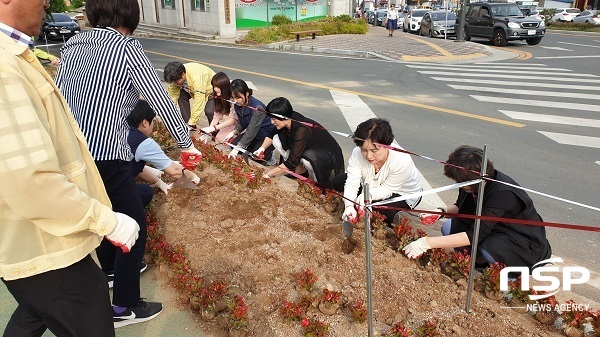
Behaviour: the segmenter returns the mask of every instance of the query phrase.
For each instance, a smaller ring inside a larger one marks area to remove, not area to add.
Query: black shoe
[[[114,272],[111,272],[107,274],[108,283],[109,289],[112,288],[113,288],[114,280]],[[145,262],[142,262],[142,264],[140,270],[140,274],[146,270],[147,268],[147,266]]]
[[[156,302],[147,302],[140,298],[140,301],[136,304],[127,308],[123,313],[117,314],[113,312],[113,318],[114,328],[117,328],[132,324],[141,323],[153,319],[161,313],[163,309],[163,304]]]

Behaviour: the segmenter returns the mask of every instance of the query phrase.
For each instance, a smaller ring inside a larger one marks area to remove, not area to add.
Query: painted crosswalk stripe
[[[556,43],[571,45],[587,47],[594,48],[600,48],[600,46],[592,45],[583,44],[568,42],[558,42]]]
[[[423,68],[435,70],[435,69],[463,71],[463,69],[470,69],[485,70],[492,69],[490,70],[498,69],[506,71],[506,66],[499,66],[477,65],[479,64],[471,65],[454,65],[450,68],[444,64],[418,63],[410,62],[412,63],[405,65],[409,68]],[[539,71],[543,71],[546,75],[548,71],[571,72],[573,70],[562,68],[552,68],[544,67],[536,68],[532,67],[520,68],[513,67],[512,69],[517,71],[520,74],[524,72],[522,70],[532,71],[535,70]]]
[[[559,133],[550,132],[542,131],[538,131],[538,132],[560,144],[580,146],[596,148],[600,148],[600,137],[594,137],[578,135]]]
[[[483,92],[489,92],[509,94],[524,95],[547,96],[551,97],[572,98],[584,99],[593,100],[600,100],[600,95],[578,93],[566,92],[545,91],[508,88],[486,87],[475,86],[457,85],[448,85],[454,89],[463,90],[467,90]]]
[[[554,108],[561,109],[581,110],[588,111],[596,111],[600,112],[600,105],[588,104],[559,102],[555,101],[533,100],[519,99],[500,97],[489,96],[473,95],[469,95],[472,97],[480,101],[487,102],[509,104],[523,105]]]
[[[590,127],[600,128],[600,120],[572,117],[531,113],[514,111],[504,110],[498,110],[502,113],[514,119],[530,121],[568,125]]]
[[[492,65],[511,66],[525,67],[532,66],[547,66],[546,64],[538,63],[525,63],[527,64],[519,63],[510,63],[496,62],[492,63],[482,62],[480,63],[476,63],[474,64],[481,65]]]
[[[249,89],[252,89],[254,91],[258,91],[258,90],[254,84],[250,81],[245,81]]]
[[[480,79],[469,79],[468,82],[471,83],[488,84],[506,86],[523,86],[527,87],[550,88],[554,88],[568,90],[579,90],[600,91],[600,87],[596,86],[576,85],[565,84],[539,83],[524,82],[508,81],[500,81]],[[438,81],[451,82],[465,82],[465,79],[452,77],[433,77],[431,78]]]
[[[377,116],[372,111],[367,104],[363,102],[361,98],[357,95],[335,90],[330,90],[332,97],[344,116],[351,130],[354,131],[359,124],[371,118],[376,118]],[[431,195],[423,196],[424,201],[434,207],[441,206],[439,207],[446,205],[436,193]],[[432,189],[432,186],[427,181],[418,169],[417,170],[424,190]],[[393,141],[397,144],[396,140]]]
[[[459,72],[437,71],[418,71],[419,73],[427,75],[445,75],[450,76],[469,77],[492,78],[501,78],[520,79],[532,81],[535,80],[549,81],[566,82],[576,82],[581,83],[583,79],[579,78],[568,78],[553,76],[554,77],[544,76],[526,76],[503,74],[481,73],[467,73]],[[600,80],[592,79],[585,79],[585,83],[600,83]]]
[[[547,71],[533,71],[514,69],[516,70],[509,71],[505,69],[479,68],[463,68],[455,70],[458,72],[475,72],[479,73],[483,72],[488,73],[500,73],[504,74],[527,75],[537,75],[556,76],[556,75]],[[571,73],[567,72],[571,70],[562,69],[560,75],[561,76],[587,77],[592,78],[596,78],[600,77],[600,76],[591,74]],[[417,69],[435,69],[435,66],[419,66],[407,65],[407,67]],[[439,70],[449,70],[447,67],[441,66]]]
[[[558,47],[542,46],[538,46],[539,48],[555,50],[566,51],[572,51],[572,50],[564,48]]]

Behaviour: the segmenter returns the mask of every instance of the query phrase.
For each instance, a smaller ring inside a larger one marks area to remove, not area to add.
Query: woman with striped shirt
[[[135,219],[140,226],[139,238],[127,255],[105,240],[96,251],[102,268],[107,274],[114,273],[113,318],[115,328],[155,318],[162,310],[162,303],[144,302],[140,296],[140,280],[139,276],[147,236],[144,210],[141,199],[135,188],[134,180],[131,174],[133,155],[127,141],[129,127],[126,118],[136,105],[141,94],[158,114],[183,151],[200,152],[193,146],[186,124],[162,85],[150,61],[145,55],[141,44],[130,36],[137,27],[141,13],[137,0],[87,0],[86,5],[87,20],[96,28],[72,37],[61,49],[61,61],[57,75],[56,82],[71,108],[74,116],[87,140],[88,146],[100,173],[114,210],[128,215]]]

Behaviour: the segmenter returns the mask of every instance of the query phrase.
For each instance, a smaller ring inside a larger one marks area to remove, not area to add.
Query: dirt
[[[342,302],[358,299],[366,302],[366,279],[364,227],[359,225],[354,229],[353,242],[346,242],[341,227],[339,210],[333,213],[325,211],[323,207],[299,195],[295,183],[284,177],[273,179],[282,181],[252,190],[234,183],[221,171],[207,164],[205,169],[196,171],[201,178],[200,190],[174,189],[167,195],[157,192],[151,210],[165,230],[166,240],[172,243],[182,243],[189,255],[192,267],[209,278],[227,277],[232,293],[242,295],[249,307],[250,336],[302,336],[300,323],[285,323],[278,311],[283,301],[296,301],[300,298],[296,291],[293,275],[308,267],[318,278],[316,288],[320,291],[324,288],[343,292]],[[392,324],[401,321],[414,330],[427,320],[435,321],[442,336],[560,336],[552,327],[544,326],[527,314],[520,314],[474,291],[470,313],[464,312],[467,283],[464,278],[456,282],[433,268],[424,268],[397,252],[380,235],[372,238],[373,306],[375,336],[387,336]],[[314,316],[330,325],[330,336],[367,336],[367,323],[352,323],[346,309],[342,307],[335,315],[325,316],[312,308],[308,316]],[[217,336],[227,336],[226,329],[213,321],[200,323],[206,331]]]

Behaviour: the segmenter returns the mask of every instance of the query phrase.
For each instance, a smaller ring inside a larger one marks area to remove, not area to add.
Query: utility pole
[[[456,38],[455,42],[465,42],[464,37],[464,27],[466,15],[465,6],[465,2],[468,0],[461,0],[460,15],[459,19],[458,24],[457,38]]]

